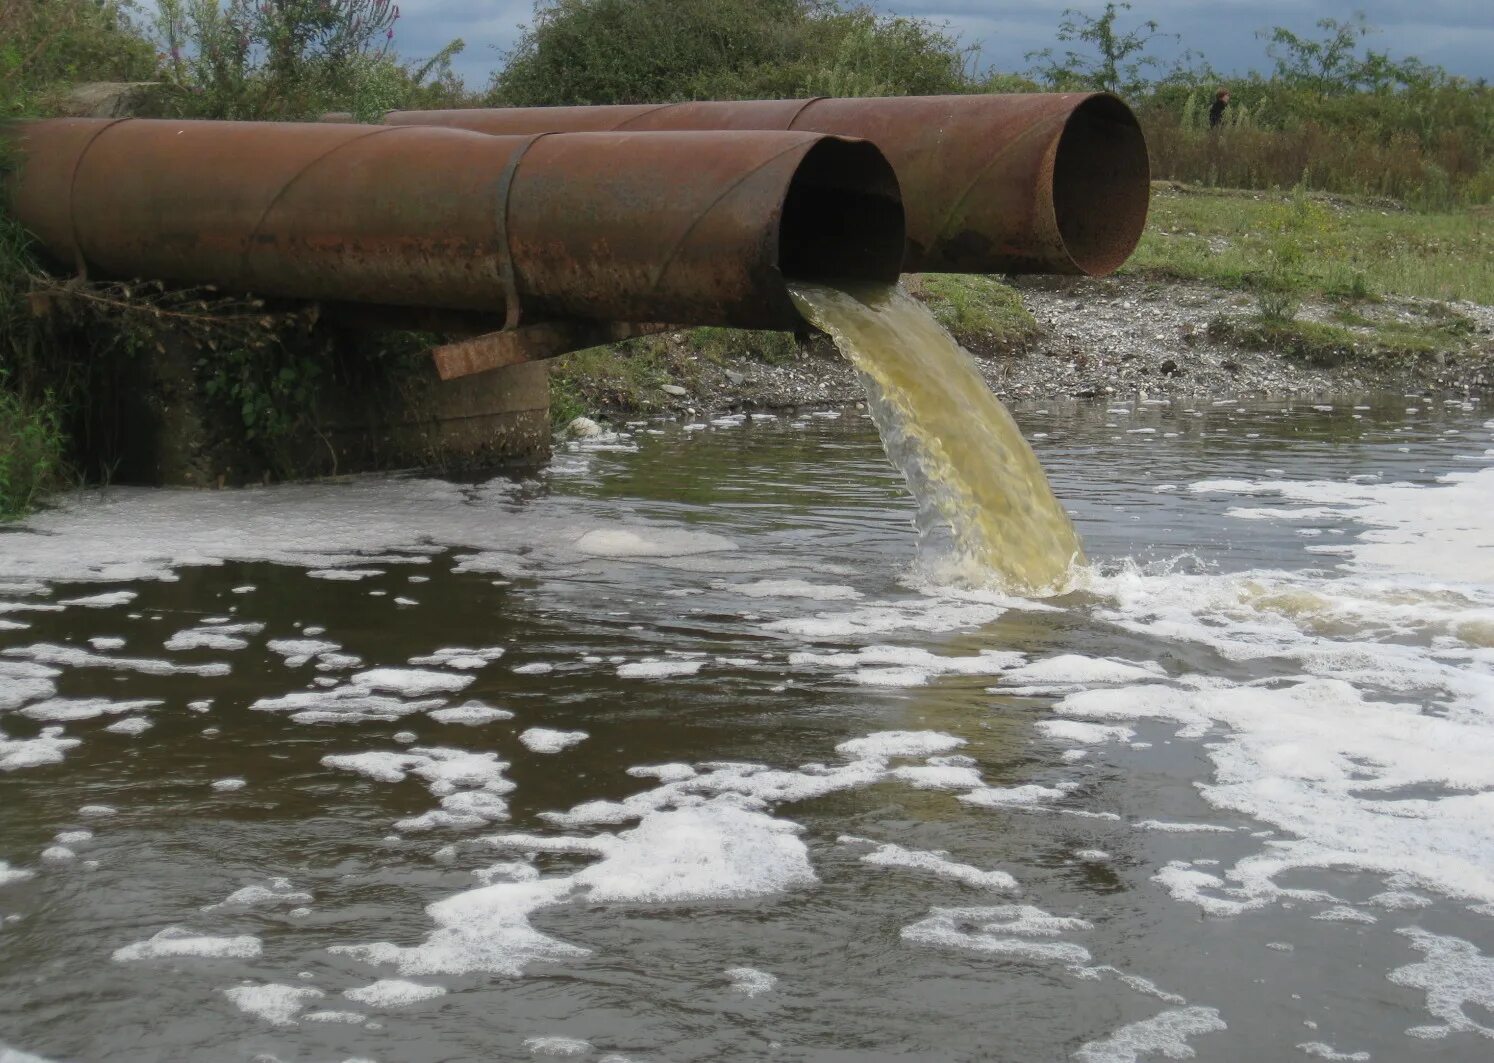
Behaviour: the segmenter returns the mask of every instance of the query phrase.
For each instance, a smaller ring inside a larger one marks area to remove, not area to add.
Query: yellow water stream
[[[831,337],[859,372],[867,391],[869,408],[890,459],[902,470],[917,502],[921,557],[937,565],[939,577],[1026,594],[1050,592],[1063,588],[1074,566],[1084,561],[1082,545],[1069,517],[1053,493],[1041,465],[1007,410],[984,383],[973,360],[923,305],[896,284],[852,282],[832,286],[796,281],[789,286],[801,314]]]

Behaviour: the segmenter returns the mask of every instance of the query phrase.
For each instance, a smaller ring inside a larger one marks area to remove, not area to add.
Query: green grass
[[[1021,349],[1039,334],[1039,326],[1023,304],[1017,291],[986,275],[924,274],[905,277],[904,282],[910,292],[926,304],[935,317],[966,348],[978,354],[1010,353]]]
[[[0,378],[0,521],[14,520],[28,513],[42,496],[62,482],[65,440],[61,428],[60,412],[49,395],[32,402],[3,387],[4,381]]]
[[[1382,296],[1411,296],[1494,304],[1494,215],[1487,208],[1440,214],[1411,213],[1383,203],[1311,196],[1313,221],[1299,237],[1303,254],[1297,285],[1302,294],[1354,299]],[[1133,274],[1203,281],[1234,289],[1255,289],[1271,273],[1274,238],[1292,198],[1289,194],[1212,190],[1155,185],[1150,217],[1139,248],[1123,271]]]
[[[1416,323],[1380,321],[1350,310],[1334,313],[1336,323],[1305,320],[1271,321],[1256,317],[1219,317],[1210,322],[1208,332],[1214,338],[1232,341],[1246,347],[1274,352],[1318,366],[1331,367],[1356,362],[1389,364],[1426,355],[1446,354],[1466,350],[1472,323],[1457,314]]]

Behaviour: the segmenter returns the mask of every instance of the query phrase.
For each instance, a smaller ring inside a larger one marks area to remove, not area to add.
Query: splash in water
[[[795,281],[790,288],[800,312],[830,336],[859,372],[868,396],[868,405],[890,459],[901,469],[917,502],[920,556],[939,565],[940,575],[978,584],[996,581],[1006,589],[1028,594],[1060,590],[1074,566],[1084,561],[1081,543],[1070,519],[1054,495],[1040,463],[1005,407],[984,383],[973,360],[926,308],[897,285],[849,281],[836,287]]]

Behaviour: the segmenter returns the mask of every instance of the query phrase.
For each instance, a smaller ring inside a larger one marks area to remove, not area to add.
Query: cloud
[[[1119,22],[1124,31],[1149,18],[1158,21],[1161,32],[1181,36],[1181,46],[1202,54],[1217,69],[1229,75],[1269,69],[1271,63],[1257,34],[1279,24],[1304,35],[1316,35],[1315,23],[1322,18],[1347,19],[1361,9],[1378,32],[1367,39],[1370,47],[1400,57],[1413,55],[1470,78],[1494,76],[1494,5],[1480,0],[1262,0],[1136,0]],[[876,10],[944,23],[966,45],[979,45],[978,67],[1020,72],[1029,66],[1025,53],[1056,45],[1055,30],[1066,6],[1097,14],[1104,6],[1096,0],[870,0]],[[402,0],[396,41],[401,55],[411,59],[431,56],[453,38],[462,37],[468,46],[455,65],[473,89],[482,87],[533,15],[531,0]],[[1156,54],[1170,60],[1180,48],[1170,40],[1156,43]]]

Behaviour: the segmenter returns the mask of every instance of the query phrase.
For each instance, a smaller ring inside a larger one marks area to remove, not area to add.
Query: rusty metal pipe
[[[909,234],[903,271],[1104,274],[1114,271],[1134,250],[1146,221],[1150,168],[1144,138],[1134,114],[1119,98],[1105,93],[1074,93],[682,103],[581,107],[513,108],[390,112],[384,119],[389,124],[457,127],[493,134],[594,130],[802,130],[870,139],[892,163],[902,187]]]
[[[504,315],[507,325],[547,320],[658,321],[785,329],[802,324],[785,288],[785,276],[896,278],[904,240],[902,214],[894,171],[870,143],[804,132],[612,132],[496,137],[453,128],[138,120],[59,119],[22,124],[14,138],[22,162],[11,195],[18,218],[57,260],[90,273],[124,278],[143,277],[299,298]]]

